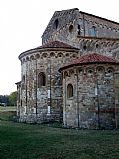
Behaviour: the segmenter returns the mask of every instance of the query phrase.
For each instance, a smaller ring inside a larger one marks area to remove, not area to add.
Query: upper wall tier
[[[65,42],[66,39],[70,41],[71,41],[77,38],[77,36],[90,37],[115,38],[115,39],[119,38],[119,23],[103,18],[90,14],[80,11],[76,8],[67,10],[60,11],[56,11],[51,19],[42,36],[42,42],[43,44],[49,42],[49,41],[58,40]]]

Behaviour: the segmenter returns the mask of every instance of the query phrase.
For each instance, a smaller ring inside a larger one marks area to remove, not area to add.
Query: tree
[[[14,106],[16,106],[17,102],[17,92],[15,91],[16,92],[12,92],[9,96],[9,105]]]
[[[9,99],[8,95],[0,95],[0,105],[5,105],[3,106],[9,105]]]

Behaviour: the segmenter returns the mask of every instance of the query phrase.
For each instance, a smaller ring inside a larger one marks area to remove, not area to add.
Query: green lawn
[[[16,107],[14,106],[0,106],[0,112],[9,111],[16,111]]]
[[[4,115],[2,114],[2,117],[0,121],[0,159],[119,159],[119,131],[114,130],[104,130],[100,131],[92,130],[78,130],[70,129],[56,128],[51,125],[33,125],[27,124],[15,123],[11,121],[8,121],[8,115],[9,113],[4,111]],[[5,113],[7,114],[7,116],[6,117]],[[12,114],[10,113],[10,117]]]

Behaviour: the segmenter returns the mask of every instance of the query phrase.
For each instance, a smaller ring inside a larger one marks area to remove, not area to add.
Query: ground
[[[3,111],[5,112],[0,111],[0,159],[88,159],[118,159],[119,157],[119,131],[117,130],[83,130],[67,129],[61,128],[61,124],[56,124],[58,123],[52,124],[32,125],[28,124],[18,123],[11,121],[12,118],[15,113],[15,111]]]

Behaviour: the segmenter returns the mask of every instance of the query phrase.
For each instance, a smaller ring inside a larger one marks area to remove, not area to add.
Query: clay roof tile
[[[86,63],[84,64],[89,63],[96,63],[94,62],[99,63],[103,63],[101,62],[108,63],[119,63],[119,61],[116,60],[111,57],[103,55],[97,54],[98,53],[93,53],[91,54],[87,54],[82,56],[78,59],[73,61],[72,63],[74,64],[79,63],[79,64]]]
[[[63,42],[57,41],[52,41],[50,42],[36,48],[65,48],[74,49],[78,49],[74,47]]]
[[[89,54],[83,55],[79,58],[70,62],[70,63],[66,65],[61,68],[60,67],[60,71],[65,68],[68,68],[72,66],[84,64],[89,64],[93,63],[91,64],[96,63],[108,63],[119,64],[119,61],[114,59],[113,58],[108,56],[102,55],[95,53],[91,53]]]

